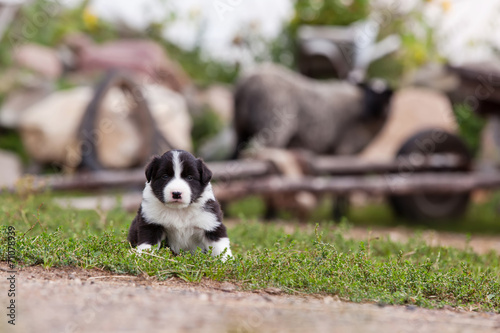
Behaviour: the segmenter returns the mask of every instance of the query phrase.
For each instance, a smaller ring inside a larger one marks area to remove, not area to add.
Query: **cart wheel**
[[[390,204],[397,215],[412,220],[432,220],[454,218],[461,216],[466,211],[470,196],[470,192],[455,194],[435,194],[427,193],[407,195],[390,196],[388,197]],[[464,142],[457,136],[440,129],[430,129],[419,132],[406,141],[398,151],[396,156],[401,156],[408,155],[412,153],[419,153],[427,155],[435,153],[453,153],[461,155],[467,162],[464,167],[445,170],[443,172],[466,171],[469,169],[471,158],[470,152]]]

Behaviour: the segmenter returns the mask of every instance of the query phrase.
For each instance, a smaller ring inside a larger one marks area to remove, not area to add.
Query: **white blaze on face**
[[[164,189],[164,195],[165,203],[170,206],[174,207],[183,208],[187,207],[191,201],[192,192],[190,186],[185,180],[181,178],[182,168],[182,162],[180,159],[180,153],[174,150],[172,159],[174,174],[174,178],[170,180],[167,184]],[[180,199],[176,199],[176,194],[178,195],[180,192]]]

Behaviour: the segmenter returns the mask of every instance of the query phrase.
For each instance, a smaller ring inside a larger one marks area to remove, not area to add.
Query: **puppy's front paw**
[[[228,248],[227,247],[225,254],[224,252],[221,258],[222,261],[225,262],[230,259],[234,259],[233,255],[232,254],[230,249]]]
[[[223,262],[224,262],[233,257],[230,249],[230,245],[229,238],[225,237],[219,240],[219,241],[212,243],[211,247],[212,249],[212,256],[218,256],[222,254],[221,258]]]
[[[160,244],[155,245],[157,246],[153,246],[149,244],[144,243],[139,245],[136,248],[136,252],[138,253],[142,253],[147,251],[148,252],[152,252],[160,248]]]

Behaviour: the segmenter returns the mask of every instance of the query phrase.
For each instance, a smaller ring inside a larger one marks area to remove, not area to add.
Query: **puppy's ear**
[[[156,173],[158,169],[160,162],[160,156],[156,155],[155,155],[147,166],[145,170],[145,174],[146,176],[147,182],[150,182],[152,178]]]
[[[198,159],[198,169],[200,174],[201,182],[204,184],[208,184],[212,178],[212,172],[211,172],[203,161],[202,159]]]

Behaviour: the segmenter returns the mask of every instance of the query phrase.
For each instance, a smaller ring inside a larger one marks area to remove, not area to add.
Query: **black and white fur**
[[[217,256],[225,251],[223,259],[227,259],[231,254],[229,239],[225,227],[222,222],[222,212],[219,204],[215,199],[210,182],[212,173],[201,159],[196,158],[188,152],[181,150],[171,150],[161,156],[154,156],[145,171],[147,181],[144,188],[142,202],[137,214],[130,227],[128,238],[129,242],[140,251],[157,246],[158,248],[164,239],[174,254],[179,254],[180,250],[194,252],[198,247],[207,252],[211,246],[213,256]]]

